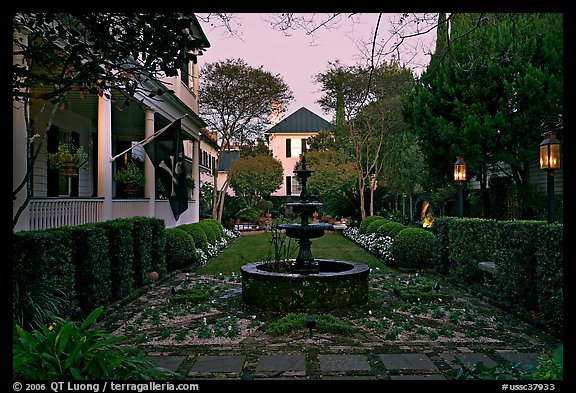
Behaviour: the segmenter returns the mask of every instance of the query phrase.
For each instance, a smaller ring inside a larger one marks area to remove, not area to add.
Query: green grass
[[[240,273],[240,267],[247,263],[266,260],[273,255],[271,245],[272,233],[263,233],[254,235],[242,236],[215,257],[208,261],[206,265],[198,269],[197,273],[202,274],[217,274],[219,273],[228,274],[233,272]],[[342,233],[327,233],[322,237],[312,240],[312,244],[311,248],[314,258],[321,259],[329,259],[342,260],[367,264],[371,268],[379,267],[380,271],[392,271],[383,262],[341,234]]]

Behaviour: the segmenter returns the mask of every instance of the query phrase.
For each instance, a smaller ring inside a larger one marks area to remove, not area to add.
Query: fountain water
[[[301,181],[302,189],[299,201],[286,204],[300,215],[300,224],[279,224],[276,229],[285,231],[287,237],[298,239],[299,251],[295,260],[291,260],[287,271],[282,271],[275,265],[283,263],[282,261],[268,261],[249,263],[241,267],[242,281],[242,295],[244,303],[263,309],[273,311],[308,311],[341,309],[366,303],[368,298],[368,286],[369,266],[360,263],[337,260],[315,259],[311,251],[311,239],[318,238],[324,235],[324,231],[333,229],[332,224],[310,223],[309,218],[312,213],[322,207],[322,203],[310,200],[306,184],[308,179],[314,171],[306,168],[306,157],[302,153],[302,169],[293,171]]]

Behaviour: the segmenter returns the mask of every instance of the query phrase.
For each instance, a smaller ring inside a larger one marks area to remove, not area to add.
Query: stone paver
[[[306,371],[306,360],[304,355],[279,354],[277,355],[264,355],[260,356],[256,367],[256,372],[269,371]]]
[[[199,373],[213,373],[217,372],[230,373],[238,373],[242,371],[244,360],[244,356],[238,355],[230,355],[214,356],[200,355],[196,360],[190,372]]]
[[[418,354],[380,354],[379,357],[387,369],[392,370],[437,370],[437,367],[426,354],[416,353]]]
[[[455,370],[461,367],[457,364],[451,362],[457,357],[464,365],[469,367],[474,365],[479,362],[482,362],[485,366],[489,368],[497,365],[497,362],[490,358],[486,355],[482,353],[444,353],[439,355]]]
[[[414,374],[412,375],[395,375],[391,376],[391,380],[446,380],[446,378],[441,374],[426,374],[424,375]]]
[[[175,372],[182,363],[187,357],[181,356],[147,356],[147,360],[151,361],[155,366],[164,368],[171,371]]]
[[[520,365],[520,367],[528,366],[529,365],[534,367],[538,365],[538,359],[540,354],[535,352],[519,352],[507,351],[499,352],[499,355],[506,359],[509,363],[514,363],[518,362]]]
[[[370,366],[365,355],[319,355],[320,367],[322,371],[347,371],[370,370]]]

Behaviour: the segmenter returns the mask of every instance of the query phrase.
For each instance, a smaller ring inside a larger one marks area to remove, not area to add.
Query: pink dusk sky
[[[361,42],[371,42],[379,14],[373,13],[355,14],[351,17],[343,13],[330,30],[323,28],[318,30],[313,37],[307,35],[303,29],[289,32],[291,36],[286,36],[285,32],[273,30],[269,21],[274,14],[258,13],[240,13],[235,15],[231,26],[236,29],[239,36],[231,36],[221,27],[214,27],[200,21],[203,29],[211,45],[199,59],[200,71],[200,88],[202,88],[202,68],[203,64],[221,61],[231,58],[244,60],[248,65],[256,68],[262,65],[263,69],[275,75],[279,75],[291,89],[294,97],[283,117],[286,117],[303,106],[331,122],[333,114],[324,112],[316,102],[321,96],[321,85],[314,82],[315,75],[325,72],[328,66],[328,62],[338,60],[345,65],[365,64],[366,52]],[[406,51],[419,54],[414,59],[412,54],[401,55],[400,60],[414,70],[415,74],[419,75],[429,60],[430,43],[435,41],[435,30],[424,37],[408,42],[405,47]],[[397,19],[399,14],[382,14],[379,30],[378,40],[385,40],[390,37],[390,19]],[[318,20],[327,14],[317,14],[313,17]]]

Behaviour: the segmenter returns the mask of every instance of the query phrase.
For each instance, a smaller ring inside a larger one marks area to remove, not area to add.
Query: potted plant
[[[136,192],[139,187],[143,187],[145,183],[145,177],[143,172],[138,165],[134,161],[130,161],[125,167],[115,173],[112,179],[124,187],[124,191],[128,194],[132,194]]]
[[[82,146],[78,147],[64,143],[60,143],[56,153],[48,153],[48,164],[51,169],[59,170],[63,170],[65,176],[72,177],[78,176],[78,169],[88,167],[89,162],[88,159],[88,155],[84,150]]]

